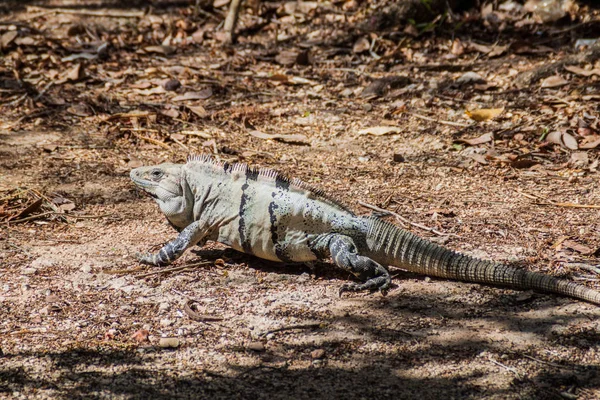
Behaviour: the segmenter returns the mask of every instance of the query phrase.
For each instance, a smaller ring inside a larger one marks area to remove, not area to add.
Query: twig
[[[150,272],[143,274],[136,275],[133,277],[138,278],[142,278],[146,277],[163,273],[174,272],[192,268],[198,266],[211,264],[213,262],[209,261],[204,261],[206,262],[203,262],[181,266],[164,269],[157,271]]]
[[[566,366],[542,360],[529,355],[523,354],[523,357],[530,359],[537,362],[541,363],[558,368],[569,369],[573,369],[573,367],[571,366]]]
[[[134,133],[135,136],[140,139],[144,140],[161,147],[167,150],[171,150],[171,148],[165,143],[155,139],[141,135]]]
[[[183,310],[192,320],[200,322],[222,321],[224,318],[222,317],[204,314],[201,314],[192,309],[191,305],[197,302],[193,300],[188,299],[184,305]]]
[[[491,358],[491,356],[487,359],[494,364],[503,368],[511,372],[516,375],[519,379],[523,379],[523,376],[515,369],[511,367],[505,365]]]
[[[600,205],[581,204],[564,202],[555,202],[544,198],[538,195],[531,194],[520,191],[518,191],[522,196],[535,200],[534,204],[539,205],[543,205],[548,206],[548,205],[560,207],[579,208],[596,209],[600,209]]]
[[[56,215],[69,218],[67,217],[78,219],[87,219],[102,218],[107,217],[113,214],[89,215],[74,215],[53,211],[49,211],[43,213],[32,215],[31,216],[15,220],[10,220],[5,222],[5,224],[10,224],[24,222],[37,219],[45,216],[52,215]]]
[[[567,263],[566,266],[571,267],[573,267],[583,269],[592,272],[596,274],[600,274],[600,268],[588,264],[582,263]]]
[[[449,121],[437,119],[412,112],[405,112],[408,114],[420,119],[424,120],[438,123],[452,126],[465,128],[468,127],[475,125],[474,123],[470,124],[467,124]]]
[[[452,236],[459,237],[458,235],[449,233],[445,233],[418,223],[413,222],[409,220],[394,212],[380,208],[376,206],[360,201],[357,202],[364,207],[369,208],[378,212],[385,213],[392,215],[400,222],[403,227],[404,227],[408,224],[415,227],[435,234],[441,236]]]
[[[145,16],[145,12],[141,11],[113,11],[107,10],[103,11],[83,10],[70,9],[60,8],[48,8],[33,6],[27,7],[27,12],[40,11],[44,11],[49,13],[64,14],[74,15],[91,16],[103,17],[122,18],[141,18]]]
[[[322,323],[313,323],[309,324],[303,324],[287,326],[267,331],[260,334],[258,335],[261,336],[266,336],[273,333],[285,331],[289,330],[302,329],[315,329],[320,328],[322,327]]]

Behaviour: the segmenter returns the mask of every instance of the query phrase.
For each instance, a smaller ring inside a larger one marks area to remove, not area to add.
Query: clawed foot
[[[356,283],[347,283],[342,285],[339,290],[339,296],[342,297],[343,292],[358,292],[368,290],[374,292],[378,290],[385,296],[387,294],[391,284],[390,276],[381,276],[374,278],[370,279],[364,283],[360,284]]]

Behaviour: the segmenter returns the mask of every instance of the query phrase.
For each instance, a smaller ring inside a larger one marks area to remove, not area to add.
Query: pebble
[[[158,345],[162,348],[175,348],[179,347],[180,343],[179,339],[177,338],[160,338]]]
[[[161,319],[160,321],[160,325],[164,327],[168,327],[172,325],[173,323],[173,321],[168,319]]]
[[[325,354],[326,353],[324,349],[316,349],[311,352],[311,357],[314,359],[320,359],[324,358]]]
[[[261,342],[251,342],[247,345],[247,349],[257,352],[263,352],[265,351],[265,347],[263,343]]]
[[[37,269],[33,268],[24,268],[21,270],[21,274],[24,275],[32,275],[36,273]]]

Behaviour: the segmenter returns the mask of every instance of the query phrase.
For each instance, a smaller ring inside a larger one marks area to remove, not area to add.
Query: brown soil
[[[600,205],[597,149],[584,147],[598,138],[598,78],[561,70],[565,84],[542,83],[522,89],[511,86],[516,74],[572,53],[575,38],[593,37],[595,11],[581,8],[572,25],[563,21],[554,25],[516,24],[528,17],[498,14],[503,20],[461,15],[466,25],[454,32],[444,23],[416,37],[358,30],[370,16],[368,4],[335,3],[286,15],[279,3],[264,3],[258,15],[242,10],[239,44],[222,48],[217,33],[225,8],[195,14],[188,4],[157,2],[149,14],[136,17],[84,15],[84,11],[137,12],[143,9],[113,6],[118,2],[40,2],[23,2],[1,7],[0,35],[16,30],[19,36],[6,44],[0,64],[0,303],[0,398],[160,398],[521,399],[600,398],[600,309],[593,305],[561,297],[416,276],[394,269],[394,287],[387,296],[363,293],[338,298],[338,288],[351,278],[326,262],[315,266],[279,265],[241,254],[215,243],[187,253],[172,266],[191,266],[173,273],[138,265],[133,254],[156,249],[175,235],[152,200],[136,192],[127,175],[132,167],[166,161],[181,162],[191,153],[210,153],[224,160],[273,167],[322,188],[364,214],[358,200],[387,209],[445,234],[408,227],[413,232],[474,256],[508,262],[600,288],[596,275],[585,269],[597,263],[600,229],[599,210],[579,205]],[[503,108],[500,116],[474,124],[464,110]],[[378,38],[373,54],[351,50],[360,37]],[[496,43],[500,46],[512,44],[497,55],[470,49],[471,44]],[[194,321],[184,304],[193,299],[198,311],[223,320]],[[392,125],[400,129],[385,135],[358,134],[364,128]],[[477,72],[487,83],[455,83],[467,71]],[[261,139],[251,132],[299,136],[279,140]],[[97,42],[109,42],[107,55],[97,56]],[[182,83],[175,92],[162,90],[168,80]],[[69,55],[87,53],[98,57],[65,60]],[[311,61],[295,57],[309,47]],[[464,143],[488,133],[492,140]],[[170,47],[147,49],[162,44],[170,34]],[[176,338],[170,348],[160,338]],[[199,98],[178,100],[188,92]]]

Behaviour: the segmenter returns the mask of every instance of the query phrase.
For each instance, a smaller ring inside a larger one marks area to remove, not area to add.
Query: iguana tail
[[[583,285],[539,273],[529,271],[461,254],[419,237],[392,224],[376,218],[369,218],[367,238],[367,245],[371,253],[369,257],[384,265],[392,265],[415,273],[463,281],[505,286],[510,288],[529,289],[558,294],[600,305],[600,293]]]

